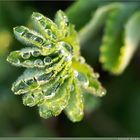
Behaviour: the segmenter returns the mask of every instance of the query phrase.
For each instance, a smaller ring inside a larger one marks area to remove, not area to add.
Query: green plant
[[[92,68],[87,64],[86,65],[85,60],[80,54],[80,50],[78,37],[77,33],[74,28],[74,26],[69,21],[66,15],[61,11],[57,11],[55,18],[55,22],[45,17],[39,13],[32,13],[32,19],[35,31],[31,30],[26,27],[22,26],[15,27],[14,30],[15,37],[21,42],[28,47],[23,49],[11,52],[7,58],[8,62],[9,62],[15,66],[23,67],[27,68],[21,76],[13,83],[12,87],[12,91],[17,95],[23,94],[23,104],[30,107],[37,105],[39,108],[39,113],[41,117],[46,118],[59,115],[63,109],[72,122],[80,121],[83,118],[84,110],[85,99],[88,94],[92,94],[96,96],[101,96],[105,95],[106,91],[98,80],[99,74],[94,72]]]
[[[80,41],[81,46],[86,46],[87,42],[92,38],[94,42],[98,33],[99,35],[99,30],[103,29],[103,33],[101,37],[102,38],[102,42],[100,46],[100,52],[99,59],[102,65],[103,69],[108,71],[113,74],[117,75],[122,73],[128,65],[131,59],[139,45],[140,39],[140,33],[139,24],[140,20],[139,3],[135,2],[131,2],[131,4],[127,2],[115,3],[110,3],[110,4],[103,2],[104,3],[95,1],[95,5],[97,6],[102,3],[102,6],[101,6],[93,11],[93,13],[91,17],[92,18],[87,21],[87,24],[83,24],[86,26],[82,26],[78,34]],[[78,11],[83,11],[88,14],[90,10],[91,12],[90,5],[87,3],[90,3],[90,0],[85,1],[79,0],[70,7],[67,11],[68,16],[69,16],[73,23],[78,23],[77,19],[75,17],[79,17],[81,13],[78,12],[74,9],[78,8]],[[81,24],[79,23],[81,26],[82,22],[81,20]],[[85,22],[84,20],[83,23]]]

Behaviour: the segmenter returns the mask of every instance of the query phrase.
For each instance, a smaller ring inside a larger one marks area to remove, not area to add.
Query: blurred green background
[[[140,49],[138,49],[133,58],[131,62],[127,68],[124,73],[118,76],[114,76],[103,70],[99,61],[99,47],[101,43],[102,29],[95,38],[90,40],[82,47],[81,51],[82,55],[86,58],[87,63],[94,67],[95,71],[100,72],[100,80],[105,88],[107,89],[107,95],[101,99],[97,99],[93,104],[96,106],[92,110],[85,112],[85,116],[83,120],[78,123],[71,123],[63,113],[57,117],[54,117],[46,120],[39,117],[38,113],[36,108],[32,108],[26,107],[22,104],[22,100],[20,96],[15,96],[11,91],[11,85],[23,71],[23,68],[18,68],[11,66],[7,61],[6,63],[6,58],[10,51],[18,49],[23,47],[14,37],[12,31],[12,27],[20,25],[29,25],[30,27],[30,22],[29,18],[33,11],[37,11],[43,14],[52,19],[53,19],[55,12],[60,9],[65,10],[71,6],[75,1],[64,1],[0,1],[0,136],[40,136],[55,137],[59,136],[72,137],[86,137],[91,136],[95,137],[100,136],[140,136]],[[79,11],[76,9],[81,15],[76,17],[76,15],[72,17],[70,13],[67,11],[71,22],[75,24],[77,30],[81,29],[89,20],[92,14],[96,9],[102,5],[107,4],[112,2],[110,1],[98,1],[90,0],[88,6],[88,12],[83,7],[83,11]]]

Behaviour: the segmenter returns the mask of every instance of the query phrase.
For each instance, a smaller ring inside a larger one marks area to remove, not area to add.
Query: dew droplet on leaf
[[[34,12],[32,15],[32,17],[36,19],[37,20],[41,20],[42,19],[42,15],[40,13]]]
[[[30,79],[26,81],[26,83],[28,86],[33,84],[34,83],[34,79]]]
[[[87,79],[86,75],[82,74],[84,73],[78,72],[77,79],[83,84],[85,85],[83,86],[88,86],[89,84],[88,77]]]
[[[15,63],[13,64],[18,65],[20,64],[20,60],[17,58],[12,58],[11,61],[11,63]]]
[[[43,66],[43,61],[41,59],[37,59],[34,61],[34,65],[37,66]]]
[[[30,96],[29,93],[26,93],[23,97],[23,104],[27,106],[34,107],[32,106],[36,105],[34,98],[31,94]]]
[[[22,56],[23,59],[28,59],[30,57],[30,53],[28,52],[23,52],[21,56]]]
[[[40,106],[39,107],[39,112],[40,116],[46,119],[52,117],[53,115],[51,110],[48,110],[47,106],[43,105],[42,105]]]
[[[32,52],[32,56],[37,57],[40,55],[40,52],[36,50]]]
[[[25,32],[25,31],[24,27],[20,26],[17,27],[16,28],[15,26],[14,31],[21,35]]]
[[[32,62],[30,60],[26,60],[22,63],[28,66],[32,66]]]
[[[44,59],[44,63],[47,64],[51,62],[52,61],[51,57],[45,57]]]
[[[39,37],[36,37],[34,40],[39,43],[42,44],[43,43],[43,39]]]
[[[42,81],[43,82],[49,80],[53,74],[53,72],[49,72],[51,73],[41,75],[37,78],[39,82],[40,81],[41,82]]]

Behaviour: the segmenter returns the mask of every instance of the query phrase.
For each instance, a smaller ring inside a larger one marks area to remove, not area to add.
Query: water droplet
[[[25,37],[30,39],[31,37],[32,39],[33,34],[31,33],[25,33],[24,35]]]
[[[97,73],[94,74],[95,78],[99,78],[101,76]]]
[[[30,53],[28,52],[23,52],[21,55],[23,59],[28,59],[30,57]]]
[[[25,28],[21,26],[17,26],[19,27],[15,27],[14,30],[15,31],[19,34],[21,35],[25,32]]]
[[[63,16],[66,26],[70,25],[69,24],[69,21],[67,17],[65,16]]]
[[[46,42],[42,44],[43,46],[44,47],[50,49],[51,49],[53,45],[48,42]]]
[[[41,25],[42,25],[45,29],[47,25],[46,24],[43,20],[40,20]]]
[[[40,55],[40,51],[39,51],[36,50],[32,52],[32,56],[37,57]]]
[[[45,99],[50,99],[55,96],[56,92],[52,92],[52,89],[50,89],[44,92],[45,94],[44,98],[45,96]]]
[[[60,43],[69,53],[73,54],[73,49],[71,45],[65,42],[60,42]]]
[[[79,62],[81,63],[85,63],[85,59],[83,57],[79,57]]]
[[[61,84],[59,82],[57,83],[53,86],[55,93],[56,91],[60,86]]]
[[[42,19],[42,15],[40,13],[34,12],[32,16],[37,20],[41,20]]]
[[[43,105],[45,106],[41,105],[43,106],[40,106],[39,110],[40,116],[47,119],[48,118],[52,117],[53,115],[51,110],[48,110],[47,106]]]
[[[25,60],[23,63],[28,66],[32,66],[32,62],[29,60]]]
[[[83,84],[85,85],[83,86],[88,86],[89,84],[88,78],[86,77],[87,76],[82,73],[78,72],[78,74],[77,79]]]
[[[101,97],[105,95],[106,94],[106,90],[103,88],[102,88],[99,90],[98,91],[99,96],[101,96]]]
[[[53,46],[50,44],[46,46],[48,47],[46,48],[50,48],[49,49]]]
[[[43,66],[43,61],[41,59],[37,59],[34,61],[34,65],[37,66]]]
[[[68,55],[68,57],[66,57],[66,61],[71,61],[72,59],[72,55]]]
[[[36,102],[39,103],[43,102],[44,98],[44,96],[42,92],[37,92],[33,94]]]
[[[42,42],[43,44],[43,39],[39,37],[34,38],[35,41],[41,44]]]
[[[52,61],[51,57],[45,57],[44,59],[44,63],[47,64],[51,62]]]
[[[16,65],[20,64],[20,60],[17,58],[16,58],[9,59],[10,62],[16,64]]]
[[[52,31],[50,29],[46,29],[46,33],[50,36],[52,35]]]
[[[18,86],[19,89],[23,89],[27,87],[27,84],[24,82],[22,80]]]
[[[31,85],[36,81],[34,79],[30,79],[26,81],[26,83],[29,87]]]
[[[38,81],[41,81],[39,82],[44,81],[42,82],[49,80],[54,73],[52,72],[51,72],[47,74],[44,74],[38,77]]]
[[[75,77],[79,76],[78,75],[78,73],[75,69],[74,72]]]
[[[59,51],[61,52],[60,53],[63,55],[65,55],[65,50],[63,49]]]
[[[48,89],[44,91],[45,99],[49,99],[55,96],[55,95],[61,84],[58,82],[54,84],[54,86],[49,89]]]
[[[27,94],[23,96],[23,103],[24,105],[32,107],[36,104],[33,96],[31,95],[28,94],[30,93],[25,93]]]
[[[52,38],[55,39],[57,39],[56,35],[52,34]]]
[[[26,87],[27,89],[27,85],[24,81],[20,81],[20,83],[18,83],[18,84],[14,86],[13,90],[15,91],[13,92],[17,92],[22,89],[23,91]]]

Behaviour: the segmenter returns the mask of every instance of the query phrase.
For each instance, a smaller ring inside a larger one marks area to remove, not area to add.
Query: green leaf
[[[38,32],[35,32],[31,30],[26,27],[22,26],[18,26],[13,29],[16,39],[23,43],[24,44],[28,46],[32,46],[31,47],[33,46],[37,47],[42,48],[42,43],[45,43],[45,38],[37,33]]]
[[[7,58],[7,61],[11,63],[16,66],[20,66],[29,68],[40,67],[38,68],[43,68],[47,66],[47,67],[54,64],[55,63],[56,63],[61,60],[64,54],[62,53],[62,49],[61,51],[59,50],[57,51],[56,49],[55,51],[50,53],[51,52],[47,52],[43,50],[45,49],[41,49],[34,47],[27,47],[29,48],[24,48],[20,50],[11,52]],[[58,47],[58,45],[55,46]],[[65,56],[64,56],[65,58],[67,57]]]
[[[121,73],[122,73],[129,63],[137,48],[140,42],[140,25],[139,27],[140,19],[140,12],[137,12],[133,14],[128,21],[125,26],[124,41],[124,45],[121,47],[118,65],[118,72]]]
[[[109,71],[114,74],[118,74],[121,72],[118,67],[119,67],[119,59],[120,55],[121,47],[123,44],[123,32],[124,26],[129,17],[134,13],[137,7],[135,6],[137,5],[127,5],[123,4],[117,9],[113,10],[109,15],[106,22],[104,36],[103,35],[103,40],[100,51],[101,51],[100,58],[100,60],[102,64],[104,69]]]
[[[68,117],[71,121],[76,122],[81,121],[81,118],[82,120],[84,114],[83,109],[84,111],[83,97],[82,90],[81,92],[80,86],[79,86],[75,83],[78,81],[74,80],[73,83],[72,88],[73,88],[71,92],[70,93],[70,97],[69,102],[66,108],[65,107],[65,111]]]
[[[79,60],[80,61],[73,61],[72,66],[75,70],[77,70],[81,77],[78,78],[78,76],[77,76],[78,80],[80,78],[80,80],[82,83],[83,90],[84,92],[92,94],[96,96],[102,96],[106,94],[106,90],[102,87],[101,83],[98,81],[99,75],[99,74],[94,72],[92,68],[83,61],[85,61],[84,58],[81,57]]]
[[[39,105],[39,112],[40,116],[44,118],[48,118],[54,116],[58,116],[65,107],[67,106],[69,98],[70,98],[70,92],[69,94],[70,87],[72,80],[72,78],[68,78],[64,83],[61,88],[56,94],[56,96],[52,97],[54,98],[48,99],[43,103],[44,104]]]
[[[41,14],[37,12],[34,12],[32,15],[32,19],[35,29],[40,32],[40,34],[44,35],[46,38],[47,39],[49,39],[55,42],[56,40],[57,42],[58,29],[56,24],[48,18],[47,18]]]
[[[55,22],[60,30],[61,34],[60,38],[64,38],[69,34],[68,25],[69,27],[69,22],[68,18],[65,14],[65,13],[60,10],[56,13],[55,18]]]

